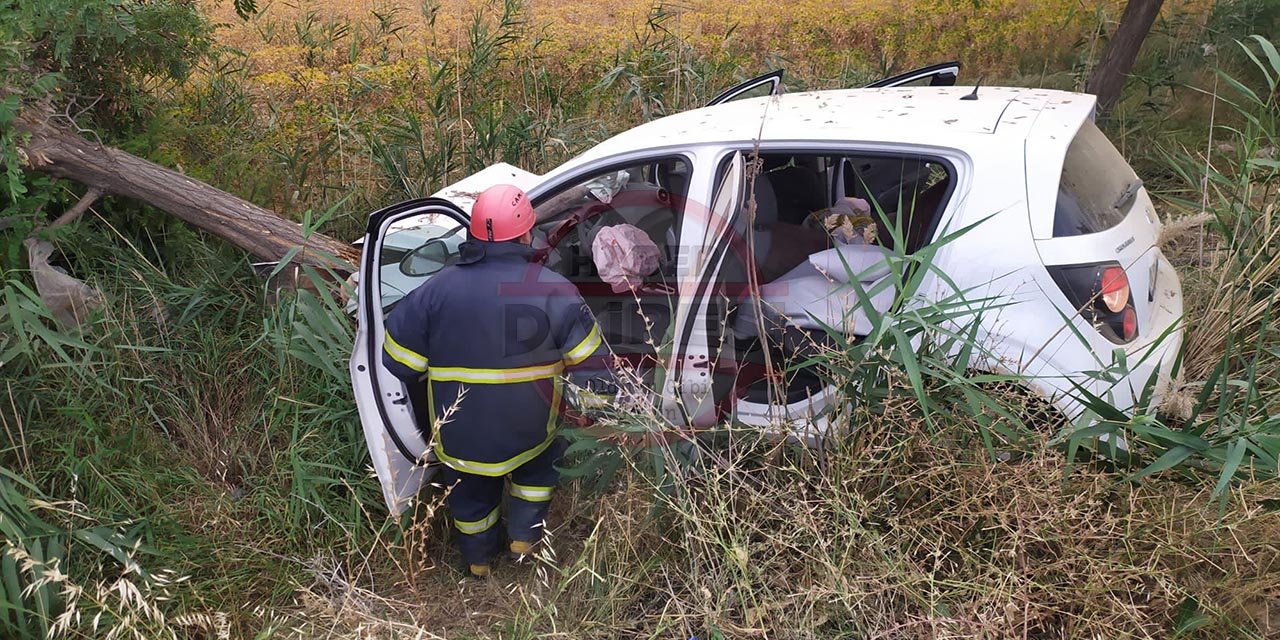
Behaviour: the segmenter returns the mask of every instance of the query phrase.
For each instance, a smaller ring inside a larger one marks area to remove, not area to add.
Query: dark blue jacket
[[[382,360],[389,370],[410,386],[426,380],[436,454],[441,461],[458,471],[487,476],[503,476],[549,447],[556,433],[566,367],[598,366],[607,351],[593,317],[576,288],[563,277],[532,261],[532,248],[513,242],[491,243],[468,241],[462,245],[459,263],[441,271],[400,301],[387,317]]]

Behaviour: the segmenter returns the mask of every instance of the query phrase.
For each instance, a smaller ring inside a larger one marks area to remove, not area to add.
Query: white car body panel
[[[392,514],[399,514],[405,510],[420,491],[426,479],[427,466],[413,463],[398,450],[377,412],[376,404],[378,400],[368,376],[364,373],[370,365],[367,348],[362,346],[368,338],[366,326],[362,324],[357,329],[355,349],[349,367],[353,380],[353,387],[360,419],[373,468],[380,483],[385,503]],[[414,444],[426,452],[426,444],[419,438]]]
[[[527,192],[542,182],[543,177],[506,163],[497,163],[448,186],[436,192],[431,196],[449,200],[469,216],[476,197],[487,188],[500,184],[511,184]]]
[[[724,182],[710,207],[710,218],[707,225],[684,225],[687,232],[696,234],[699,251],[682,251],[679,256],[678,273],[685,274],[679,281],[680,296],[673,326],[677,332],[687,331],[687,340],[672,349],[672,358],[667,364],[667,375],[662,391],[662,414],[676,424],[684,422],[696,426],[707,426],[717,421],[712,393],[711,368],[712,336],[708,335],[703,320],[709,311],[710,298],[693,294],[702,280],[714,281],[718,276],[726,253],[714,252],[713,241],[729,233],[735,222],[745,186],[744,161],[741,153],[735,153]],[[696,216],[685,216],[687,223]]]
[[[1128,215],[1119,224],[1099,233],[1053,239],[1053,215],[1064,156],[1077,131],[1094,113],[1094,96],[1049,90],[981,87],[976,100],[963,99],[974,87],[914,87],[813,92],[745,99],[672,115],[620,133],[542,176],[500,163],[436,193],[468,213],[477,193],[494,184],[511,183],[525,190],[534,202],[591,173],[667,155],[680,155],[690,163],[687,199],[713,210],[712,216],[681,216],[679,266],[681,297],[673,328],[708,314],[707,299],[689,299],[700,274],[719,270],[706,253],[734,227],[735,211],[713,202],[718,166],[736,152],[783,150],[912,153],[942,159],[951,166],[955,183],[931,240],[981,221],[978,227],[938,250],[933,264],[973,298],[1000,297],[1009,304],[981,316],[978,337],[992,357],[979,365],[991,371],[1023,374],[1029,386],[1071,417],[1083,409],[1073,397],[1074,383],[1111,399],[1118,408],[1133,409],[1149,376],[1158,376],[1156,403],[1168,388],[1181,342],[1182,295],[1178,275],[1156,246],[1160,226],[1146,190],[1138,190]],[[1110,342],[1079,315],[1046,270],[1046,265],[1073,265],[1117,260],[1127,271],[1139,324],[1139,338],[1124,346]],[[381,309],[361,320],[351,371],[367,440],[390,509],[398,514],[424,480],[422,468],[408,461],[389,438],[375,405],[388,403],[367,382],[370,362],[368,329],[382,326]],[[784,406],[737,400],[732,415],[744,423],[782,429],[807,442],[829,432],[827,416],[838,396],[824,388],[807,399]],[[665,380],[661,403],[669,418],[701,424],[716,418],[709,405]],[[707,358],[707,337],[695,330],[689,335],[685,360],[666,363],[673,378],[690,382],[710,372],[686,356]],[[1127,356],[1132,373],[1113,388],[1082,373],[1107,367],[1117,349]],[[929,276],[921,292],[939,298],[949,294],[941,277]],[[393,412],[398,432],[414,418],[402,403]],[[403,395],[403,386],[379,371],[379,386]],[[383,232],[411,229],[416,222],[390,223]],[[407,447],[424,452],[420,436]]]

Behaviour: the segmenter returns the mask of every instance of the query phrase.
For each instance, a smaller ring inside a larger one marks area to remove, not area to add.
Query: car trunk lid
[[[1091,120],[1084,120],[1073,135],[1063,136],[1061,131],[1028,138],[1028,155],[1037,143],[1041,152],[1039,165],[1028,164],[1029,202],[1037,250],[1046,268],[1086,265],[1119,264],[1127,277],[1138,326],[1136,339],[1125,346],[1130,349],[1146,343],[1165,328],[1153,326],[1154,304],[1161,254],[1157,246],[1160,232],[1160,223],[1149,194],[1123,157]],[[1056,146],[1060,152],[1052,153],[1044,148]]]

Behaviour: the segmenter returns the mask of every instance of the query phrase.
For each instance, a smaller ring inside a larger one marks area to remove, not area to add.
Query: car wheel
[[[1071,423],[1067,416],[1045,397],[1024,385],[1014,381],[1001,381],[988,383],[978,383],[977,388],[1003,410],[1015,416],[1021,424],[1010,425],[1007,418],[996,414],[992,409],[983,407],[982,413],[994,421],[1003,421],[1008,428],[1001,431],[1006,434],[1012,432],[1018,436],[997,447],[996,456],[1001,461],[1012,462],[1022,458],[1027,452],[1043,446],[1047,441],[1067,428]]]

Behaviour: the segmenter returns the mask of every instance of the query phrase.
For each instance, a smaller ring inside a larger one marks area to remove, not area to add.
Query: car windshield
[[[1084,124],[1068,148],[1061,176],[1055,210],[1053,238],[1097,233],[1118,225],[1128,214],[1141,183],[1137,176],[1121,154],[1093,122],[1089,121]]]

